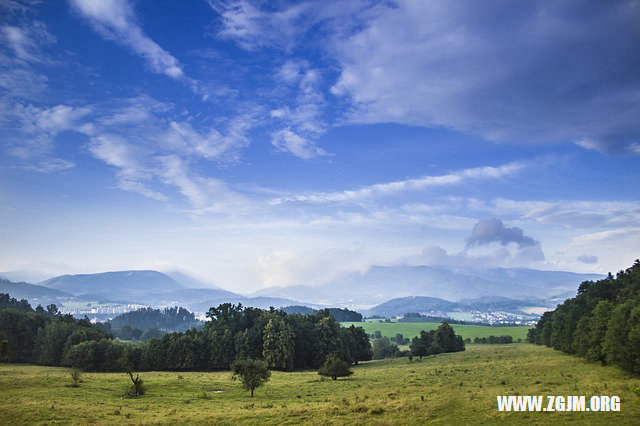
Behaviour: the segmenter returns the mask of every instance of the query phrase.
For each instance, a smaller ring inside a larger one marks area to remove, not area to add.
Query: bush
[[[350,369],[348,364],[342,360],[335,354],[331,354],[327,356],[327,357],[323,365],[318,372],[319,375],[331,377],[334,381],[339,377],[346,377],[352,375],[353,373]]]

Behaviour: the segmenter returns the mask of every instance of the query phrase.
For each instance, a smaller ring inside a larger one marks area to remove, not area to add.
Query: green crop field
[[[384,323],[368,321],[366,322],[344,322],[340,324],[347,327],[353,325],[363,327],[366,332],[371,334],[379,330],[383,336],[392,337],[399,333],[410,338],[419,335],[421,330],[427,331],[436,329],[440,323],[406,322],[394,322]],[[514,340],[521,338],[523,341],[526,337],[527,331],[531,326],[513,326],[497,327],[474,325],[451,324],[457,334],[462,335],[463,338],[469,338],[472,340],[476,337],[487,337],[491,335],[497,336],[504,335],[511,335]]]
[[[353,368],[354,376],[336,381],[322,378],[314,372],[274,372],[270,381],[251,398],[227,372],[141,372],[147,386],[147,395],[134,399],[123,399],[121,395],[129,380],[123,373],[85,373],[79,388],[70,387],[69,371],[65,369],[25,365],[0,364],[0,424],[51,423],[78,424],[162,423],[179,424],[211,423],[222,424],[475,424],[482,423],[535,424],[562,423],[585,424],[636,424],[640,415],[640,399],[630,388],[640,385],[640,379],[613,367],[605,367],[543,347],[526,344],[507,345],[473,345],[464,352],[439,355],[411,363],[405,358],[368,362]],[[620,412],[498,412],[496,395],[586,395],[618,395],[621,399]]]

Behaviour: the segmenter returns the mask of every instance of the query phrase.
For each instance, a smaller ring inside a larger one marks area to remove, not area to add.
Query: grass
[[[396,333],[401,333],[405,337],[411,338],[418,335],[421,330],[429,331],[438,327],[441,323],[407,322],[392,322],[388,323],[370,322],[342,322],[341,325],[346,326],[354,325],[363,327],[367,333],[372,334],[376,331],[380,331],[383,336],[391,337],[395,337]],[[455,324],[451,324],[456,333],[472,340],[476,337],[480,338],[484,337],[504,335],[511,335],[514,340],[520,338],[524,341],[530,326],[514,326],[496,327],[475,325]]]
[[[229,372],[154,372],[140,373],[147,387],[147,395],[133,399],[121,399],[123,391],[130,381],[127,375],[120,373],[85,373],[79,388],[71,388],[67,369],[24,365],[0,364],[0,424],[46,423],[83,424],[156,423],[281,424],[493,424],[497,423],[524,424],[570,423],[577,424],[636,424],[640,414],[640,397],[630,391],[640,380],[614,367],[604,367],[543,347],[526,344],[509,345],[473,345],[465,352],[439,355],[410,363],[404,358],[369,362],[355,367],[353,377],[338,380],[324,379],[313,372],[273,372],[272,378],[250,398],[237,381],[231,381]],[[621,402],[621,412],[497,412],[496,395],[527,395],[619,395]]]

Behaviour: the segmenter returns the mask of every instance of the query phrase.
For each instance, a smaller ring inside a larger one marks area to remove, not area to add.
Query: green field
[[[355,368],[353,377],[334,381],[322,378],[314,372],[274,372],[270,382],[258,390],[252,399],[227,372],[200,373],[156,372],[141,373],[147,384],[147,394],[137,399],[122,399],[121,394],[129,379],[122,373],[86,373],[79,388],[71,388],[68,369],[24,365],[0,364],[0,424],[50,423],[81,424],[159,423],[183,424],[187,423],[246,424],[471,424],[547,424],[552,423],[595,424],[636,424],[640,415],[640,398],[629,389],[640,384],[640,380],[614,367],[605,367],[543,347],[526,344],[508,345],[474,345],[464,352],[438,355],[409,363],[406,358],[368,362]],[[497,410],[496,395],[618,395],[621,399],[621,412],[501,412]]]
[[[405,337],[411,338],[418,335],[421,330],[429,331],[437,328],[440,323],[397,322],[384,323],[368,321],[369,322],[344,322],[340,324],[346,327],[351,325],[362,326],[367,333],[371,334],[379,330],[383,336],[394,337],[397,333],[401,333]],[[522,340],[526,339],[527,331],[531,326],[516,326],[496,327],[473,325],[451,324],[456,333],[472,340],[476,337],[487,337],[491,335],[497,336],[504,335],[511,335],[514,340],[521,338]]]

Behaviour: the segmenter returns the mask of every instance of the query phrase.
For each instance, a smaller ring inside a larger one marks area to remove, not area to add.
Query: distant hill
[[[442,312],[444,313],[458,309],[462,306],[458,303],[452,302],[438,298],[418,296],[411,296],[402,298],[395,298],[376,306],[365,312],[369,316],[377,315],[378,316],[389,317],[400,316],[410,312],[414,312],[418,313],[425,312]]]
[[[402,316],[407,313],[438,313],[438,315],[443,316],[448,312],[456,311],[461,312],[482,311],[480,312],[490,311],[521,312],[521,308],[525,306],[552,307],[554,302],[531,298],[525,299],[514,299],[496,296],[487,296],[475,299],[463,299],[458,302],[452,302],[438,298],[417,296],[412,296],[403,298],[395,298],[374,307],[364,312],[367,316],[396,317]]]
[[[39,284],[49,290],[63,291],[74,296],[77,300],[121,303],[126,304],[139,304],[160,307],[183,306],[194,312],[206,312],[210,307],[225,303],[241,304],[248,306],[267,309],[272,306],[276,308],[300,303],[294,300],[276,297],[249,297],[215,287],[197,288],[190,288],[190,286],[207,284],[185,274],[172,272],[173,278],[161,272],[150,270],[129,270],[89,274],[65,275],[51,278]]]
[[[574,292],[582,281],[602,278],[599,275],[552,271],[541,271],[517,268],[512,269],[464,270],[450,270],[445,268],[425,266],[372,266],[366,273],[351,273],[319,286],[296,285],[287,287],[274,287],[263,289],[252,294],[257,296],[281,297],[317,304],[347,306],[359,309],[365,309],[384,302],[393,298],[415,296],[427,296],[452,301],[490,296],[506,297],[513,299],[548,298],[569,292]]]
[[[5,293],[16,299],[27,299],[34,307],[38,304],[45,306],[51,303],[60,303],[60,299],[72,297],[71,294],[59,290],[48,288],[43,286],[31,284],[23,282],[13,282],[6,279],[0,278],[0,293]]]
[[[42,281],[39,285],[77,295],[88,294],[102,294],[112,297],[122,297],[126,294],[134,294],[157,293],[185,288],[173,279],[157,271],[147,270],[131,270],[129,271],[121,271],[90,274],[64,275]]]

